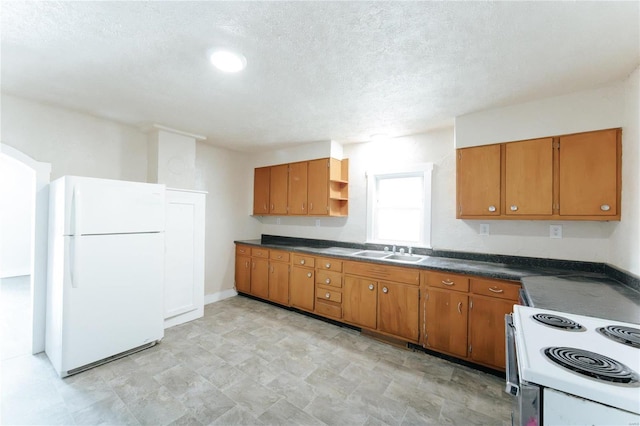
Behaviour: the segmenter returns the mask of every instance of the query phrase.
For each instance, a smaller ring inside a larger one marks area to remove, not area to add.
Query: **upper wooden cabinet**
[[[620,131],[615,129],[591,133],[584,133],[560,137],[559,144],[559,191],[561,196],[560,215],[573,215],[602,216],[606,219],[619,218],[620,174]]]
[[[254,215],[277,215],[348,216],[348,159],[340,160],[332,158],[324,158],[315,160],[258,168],[254,169]]]
[[[501,176],[500,172],[501,156],[501,145],[488,145],[478,147],[459,149],[457,157],[457,217],[461,218],[471,216],[499,216],[501,212],[500,204],[501,188]]]
[[[460,149],[457,152],[457,219],[521,219],[560,220],[620,220],[621,144],[621,129],[606,130]]]

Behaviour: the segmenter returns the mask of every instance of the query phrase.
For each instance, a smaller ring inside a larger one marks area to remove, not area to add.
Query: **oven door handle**
[[[514,396],[518,396],[520,392],[520,386],[519,381],[517,361],[515,341],[515,330],[511,314],[505,315],[506,363],[506,385],[505,392]]]

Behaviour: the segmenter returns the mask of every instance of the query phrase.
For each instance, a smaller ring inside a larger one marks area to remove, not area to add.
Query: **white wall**
[[[609,262],[614,265],[640,276],[640,122],[640,66],[631,75],[625,84],[625,102],[624,123],[622,141],[623,160],[622,169],[622,221],[615,229],[609,242],[610,257]]]
[[[206,197],[205,280],[205,295],[214,295],[234,288],[235,252],[233,240],[252,239],[260,236],[259,222],[249,217],[252,200],[253,168],[246,154],[211,146],[201,142],[196,142],[196,164],[195,189],[209,192]]]
[[[0,153],[0,277],[11,277],[31,274],[32,247],[32,232],[35,216],[35,197],[36,193],[35,180],[35,170],[4,154]]]
[[[530,102],[482,111],[456,117],[455,122],[455,146],[458,148],[574,133],[592,130],[620,127],[624,126],[625,114],[624,96],[627,86],[624,81],[604,87],[551,98],[542,99]]]
[[[559,97],[472,114],[456,119],[455,137],[460,146],[469,146],[606,128],[623,127],[623,167],[622,218],[620,222],[553,221],[563,226],[563,239],[549,239],[549,221],[484,221],[490,224],[490,236],[479,236],[479,226],[482,221],[462,220],[455,219],[455,153],[454,128],[442,129],[424,134],[405,137],[379,143],[344,145],[344,157],[350,159],[350,210],[348,218],[320,218],[320,227],[315,226],[316,218],[284,217],[279,220],[273,217],[253,218],[261,223],[260,233],[268,234],[358,242],[364,242],[366,238],[366,190],[365,171],[379,167],[412,163],[433,162],[432,246],[436,249],[600,262],[608,263],[640,276],[640,143],[639,128],[640,106],[639,70],[636,70],[628,80],[602,88]],[[247,210],[251,203],[247,200]]]
[[[1,94],[2,106],[1,114],[2,132],[2,142],[41,162],[52,163],[51,179],[66,175],[75,175],[146,182],[147,162],[147,136],[138,129],[89,115],[61,108],[55,107],[8,95]]]

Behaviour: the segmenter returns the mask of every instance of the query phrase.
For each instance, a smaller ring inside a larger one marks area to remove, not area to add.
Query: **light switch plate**
[[[479,235],[489,235],[490,233],[490,225],[488,224],[482,223],[481,225],[480,223]]]
[[[550,225],[550,238],[562,239],[562,225]]]

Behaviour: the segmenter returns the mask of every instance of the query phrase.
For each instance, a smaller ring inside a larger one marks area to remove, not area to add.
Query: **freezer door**
[[[163,338],[163,275],[164,233],[145,234],[136,234],[65,237],[65,250],[66,266],[64,288],[64,305],[62,339],[62,372],[83,366]]]
[[[164,209],[165,185],[79,177],[73,177],[67,176],[65,184],[65,218],[64,235],[86,235],[127,233],[160,232],[164,230]]]

